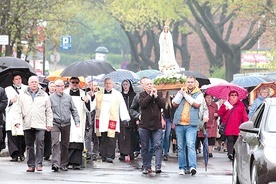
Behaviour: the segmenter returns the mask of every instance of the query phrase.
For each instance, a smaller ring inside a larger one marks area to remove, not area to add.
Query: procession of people
[[[170,90],[159,88],[155,85],[153,80],[145,76],[140,79],[141,91],[135,91],[133,87],[133,81],[128,78],[122,79],[119,90],[115,89],[113,78],[104,78],[102,87],[93,78],[85,88],[81,88],[79,75],[70,77],[66,82],[60,79],[49,82],[47,89],[43,90],[39,85],[39,79],[35,75],[28,77],[28,85],[22,84],[22,76],[14,71],[12,85],[5,88],[0,88],[0,128],[5,127],[9,153],[12,162],[27,162],[27,172],[43,171],[43,160],[50,160],[53,172],[83,169],[83,156],[88,160],[106,162],[107,164],[114,163],[114,159],[118,159],[123,162],[136,162],[137,157],[141,156],[142,174],[148,174],[154,171],[157,175],[162,172],[162,162],[169,162],[172,144],[178,145],[172,150],[176,151],[178,162],[179,175],[191,174],[193,177],[197,172],[197,155],[201,152],[200,144],[204,149],[205,164],[207,165],[208,157],[214,157],[213,151],[222,147],[216,141],[220,137],[224,142],[226,155],[231,162],[233,158],[233,148],[239,133],[239,126],[244,122],[248,121],[256,109],[265,98],[269,98],[269,88],[261,88],[259,96],[254,102],[248,116],[245,105],[241,101],[248,93],[238,87],[234,87],[224,93],[219,89],[215,90],[211,87],[206,90],[202,90],[196,76],[186,75],[185,83]],[[181,71],[175,60],[171,34],[167,23],[160,36],[160,52],[159,69],[165,77]],[[219,135],[219,125],[224,125],[224,132]],[[4,136],[1,129],[0,137],[2,141]],[[219,100],[224,100],[218,105]],[[5,115],[5,119],[1,116]]]

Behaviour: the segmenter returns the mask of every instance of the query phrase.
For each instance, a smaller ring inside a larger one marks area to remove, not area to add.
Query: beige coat
[[[34,99],[35,100],[33,100],[28,88],[23,91],[23,93],[19,94],[18,103],[14,104],[15,105],[14,116],[14,121],[17,122],[22,122],[23,124],[23,129],[25,130],[33,128],[38,129],[43,129],[45,130],[47,126],[53,126],[53,114],[51,108],[51,104],[49,96],[43,90],[39,89]]]

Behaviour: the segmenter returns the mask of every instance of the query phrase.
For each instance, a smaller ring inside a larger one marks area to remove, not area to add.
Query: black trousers
[[[12,136],[12,132],[11,131],[7,131],[8,144],[8,148],[10,156],[13,158],[21,156],[23,156],[26,149],[25,139],[23,135],[21,136]]]
[[[114,138],[107,137],[107,132],[102,132],[101,135],[100,153],[100,154],[103,160],[104,159],[108,159],[106,158],[112,159],[116,158],[115,157],[116,141],[117,133]]]
[[[233,136],[235,135],[231,136],[226,136],[227,142],[227,146],[228,154],[232,154],[233,156],[233,147],[235,143],[237,140],[238,136]]]

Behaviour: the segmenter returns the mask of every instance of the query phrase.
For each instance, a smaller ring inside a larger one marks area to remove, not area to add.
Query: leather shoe
[[[63,167],[59,169],[62,171],[68,171],[68,168],[67,167]]]
[[[59,168],[58,167],[53,165],[51,169],[55,172],[58,172]]]
[[[38,171],[42,171],[42,167],[37,166],[36,169]]]
[[[34,172],[36,170],[32,167],[30,167],[25,171],[28,172]]]
[[[138,157],[140,153],[139,152],[135,152],[134,157],[135,158],[137,158]]]
[[[81,167],[78,165],[73,165],[73,170],[81,170]]]
[[[18,162],[18,157],[14,157],[9,161],[14,162]]]
[[[20,161],[24,161],[25,160],[25,156],[23,155],[24,156],[20,156]]]
[[[92,159],[93,161],[97,161],[97,156],[94,156],[93,154]]]
[[[125,161],[125,158],[121,156],[119,158],[120,161]]]
[[[108,163],[113,163],[113,160],[109,158],[107,158],[106,161]]]

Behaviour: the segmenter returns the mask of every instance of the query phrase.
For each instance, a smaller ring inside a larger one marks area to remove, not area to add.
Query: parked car
[[[256,111],[253,115],[250,121],[244,123],[240,125],[240,133],[234,147],[233,173],[232,180],[232,184],[264,184],[276,181],[276,98],[268,98],[258,107]]]

